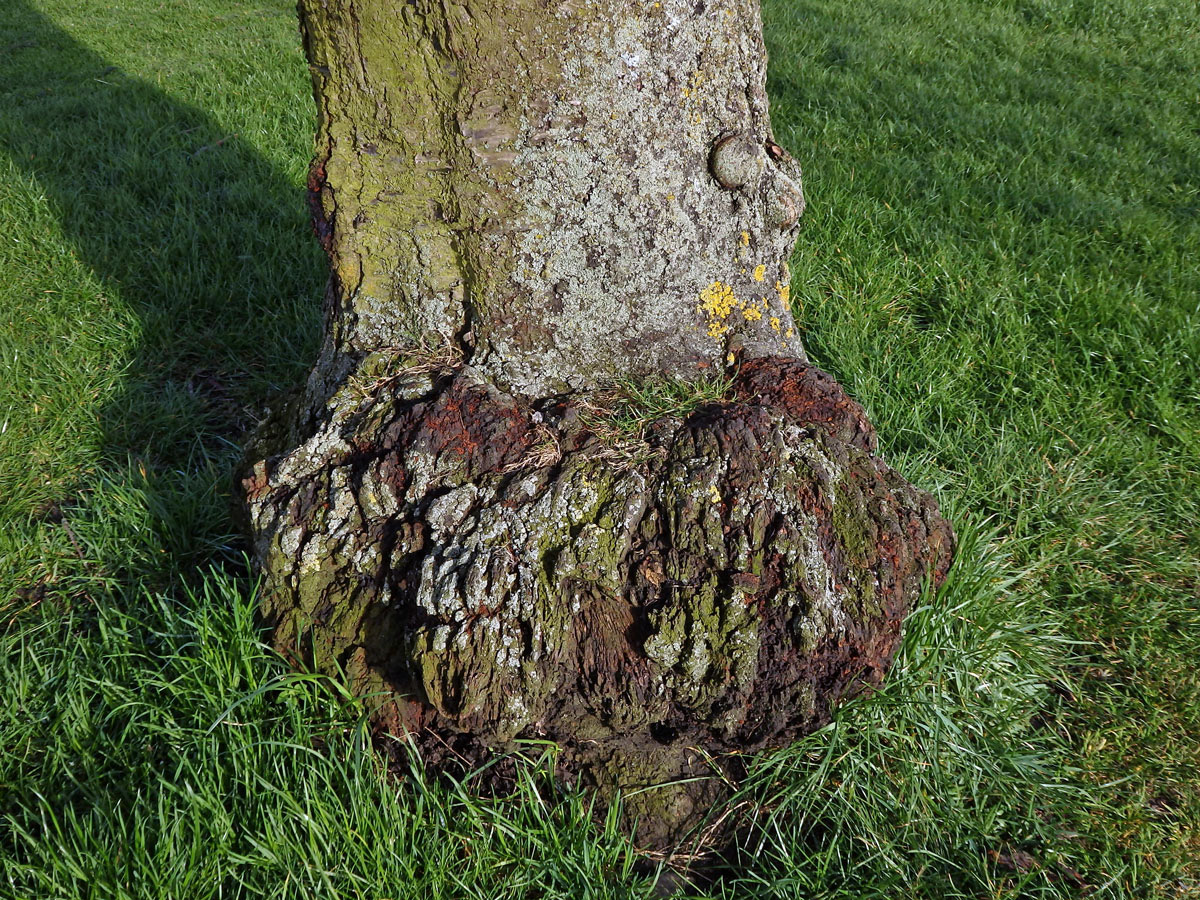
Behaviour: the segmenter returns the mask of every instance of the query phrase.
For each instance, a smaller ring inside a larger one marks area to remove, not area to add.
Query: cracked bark
[[[305,387],[259,431],[240,482],[276,644],[325,672],[343,672],[371,703],[380,730],[413,735],[433,765],[452,755],[479,760],[532,736],[559,744],[561,772],[601,791],[649,787],[626,806],[645,845],[667,846],[696,824],[723,789],[721,779],[690,779],[733,764],[729,752],[777,745],[827,722],[836,699],[884,676],[904,617],[925,582],[945,576],[955,539],[931,497],[909,485],[875,455],[874,434],[860,407],[806,360],[789,309],[787,261],[803,207],[799,167],[773,139],[764,89],[765,60],[757,0],[612,2],[303,0],[300,13],[321,121],[309,185],[315,228],[331,262],[323,350]],[[728,396],[683,418],[664,416],[619,454],[592,414],[613,379],[727,375]]]

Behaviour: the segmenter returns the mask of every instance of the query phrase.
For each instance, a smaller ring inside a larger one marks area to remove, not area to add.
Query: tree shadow
[[[0,77],[6,102],[0,133],[0,149],[38,182],[80,259],[103,281],[106,291],[133,310],[139,326],[133,359],[113,362],[127,367],[120,390],[99,411],[104,440],[100,470],[76,488],[81,496],[106,483],[130,504],[139,504],[172,571],[211,559],[215,548],[236,552],[228,510],[228,470],[257,412],[277,387],[298,383],[315,353],[325,267],[309,229],[302,187],[240,137],[225,133],[212,117],[110,64],[21,0],[9,0],[0,32]]]

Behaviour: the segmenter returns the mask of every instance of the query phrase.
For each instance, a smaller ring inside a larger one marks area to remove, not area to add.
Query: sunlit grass
[[[1053,727],[1068,735],[1083,782],[1105,786],[1064,815],[1059,827],[1084,853],[1089,884],[1121,893],[1195,891],[1200,874],[1200,688],[1191,661],[1200,657],[1200,140],[1194,127],[1197,20],[1186,4],[1048,2],[992,4],[769,3],[774,110],[781,141],[806,155],[808,205],[792,286],[812,355],[866,404],[891,461],[920,483],[934,484],[960,508],[995,517],[1015,564],[1034,573],[1022,593],[1041,592],[1071,638],[1090,642],[1071,674],[1079,687],[1052,713]]]

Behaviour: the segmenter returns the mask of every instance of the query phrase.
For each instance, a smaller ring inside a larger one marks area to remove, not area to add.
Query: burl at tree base
[[[955,537],[930,496],[910,486],[875,455],[875,436],[860,407],[827,375],[808,364],[791,318],[787,264],[803,207],[799,167],[773,139],[764,88],[765,58],[757,0],[443,0],[302,0],[300,16],[321,119],[309,187],[317,232],[331,262],[323,350],[305,387],[262,425],[240,480],[276,645],[321,671],[349,678],[384,732],[412,737],[430,765],[512,751],[527,737],[557,743],[559,773],[610,794],[642,788],[625,805],[642,845],[668,847],[697,824],[726,788],[713,767],[735,772],[732,753],[780,745],[827,722],[836,699],[884,677],[913,599],[947,573]],[[721,383],[720,398],[622,430],[610,416],[620,383]]]

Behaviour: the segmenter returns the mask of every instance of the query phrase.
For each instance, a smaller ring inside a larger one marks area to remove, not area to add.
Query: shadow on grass
[[[108,512],[137,522],[149,524],[158,548],[144,547],[149,556],[163,556],[162,573],[168,574],[234,550],[227,505],[227,471],[254,416],[275,388],[297,383],[314,353],[323,265],[309,231],[302,188],[239,137],[225,132],[203,111],[173,99],[101,58],[24,2],[10,0],[0,32],[0,83],[5,105],[0,131],[0,150],[36,179],[80,258],[135,315],[141,330],[120,391],[100,412],[105,444],[101,469],[81,490],[107,497]],[[140,563],[132,557],[116,565],[136,570]]]

